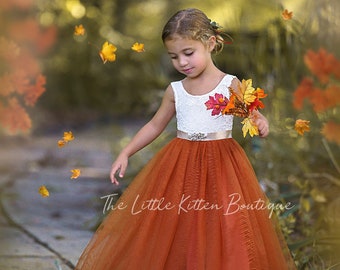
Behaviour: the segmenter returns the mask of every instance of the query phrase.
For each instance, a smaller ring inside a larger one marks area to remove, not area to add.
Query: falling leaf
[[[302,136],[304,135],[304,131],[305,132],[311,131],[310,130],[309,124],[311,122],[307,120],[297,119],[295,123],[295,129],[298,133],[299,134]]]
[[[315,202],[323,203],[327,201],[325,194],[316,188],[313,188],[310,193]]]
[[[39,188],[39,192],[42,197],[47,197],[49,196],[49,192],[47,188],[45,187],[47,186],[42,185],[44,186],[40,186]]]
[[[104,64],[108,61],[111,62],[115,61],[116,60],[116,56],[115,53],[117,49],[114,45],[106,41],[106,42],[103,44],[102,49],[99,53],[100,56]]]
[[[66,141],[62,140],[58,140],[58,147],[60,147],[60,148],[65,146],[67,143]]]
[[[85,29],[81,23],[80,25],[76,25],[74,31],[74,35],[81,36],[79,35],[84,35],[85,33]]]
[[[292,10],[290,13],[286,8],[282,13],[282,15],[281,13],[283,19],[286,20],[291,20],[293,15],[293,14]]]
[[[259,132],[257,127],[250,118],[246,117],[241,123],[243,124],[242,131],[243,131],[243,135],[245,138],[247,134],[249,131],[249,135],[252,137],[255,135],[259,135]]]
[[[302,198],[300,201],[300,203],[303,209],[307,212],[309,212],[311,208],[310,202],[309,199]]]
[[[135,42],[131,48],[132,50],[138,52],[138,53],[146,51],[144,49],[144,45],[145,44],[141,43],[136,42],[136,44]]]
[[[66,142],[68,142],[74,140],[74,136],[72,132],[70,131],[68,132],[64,132],[63,140]]]
[[[80,175],[80,169],[72,169],[71,172],[72,174],[70,178],[73,179],[77,179]]]

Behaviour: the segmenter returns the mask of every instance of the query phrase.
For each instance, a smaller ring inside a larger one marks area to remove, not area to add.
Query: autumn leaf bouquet
[[[255,89],[252,85],[252,79],[244,80],[243,78],[242,82],[239,82],[236,90],[229,86],[230,94],[229,99],[222,94],[217,93],[213,96],[209,96],[209,100],[205,104],[208,110],[212,110],[212,116],[217,115],[232,115],[244,118],[242,122],[243,126],[242,129],[244,138],[248,132],[252,138],[255,135],[259,135],[258,129],[254,122],[254,117],[257,117],[252,113],[256,110],[261,109],[265,107],[260,99],[264,98],[268,95],[265,94],[263,89],[259,88]]]

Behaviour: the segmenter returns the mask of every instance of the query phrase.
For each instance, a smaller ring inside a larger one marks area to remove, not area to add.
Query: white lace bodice
[[[184,132],[191,133],[210,133],[228,130],[232,130],[233,116],[229,115],[221,115],[211,116],[211,110],[207,110],[205,103],[208,99],[216,93],[220,93],[229,98],[230,93],[228,88],[235,77],[231,75],[226,75],[214,89],[208,93],[203,95],[191,95],[185,90],[181,81],[172,82],[171,85],[174,92],[177,123],[177,129]]]

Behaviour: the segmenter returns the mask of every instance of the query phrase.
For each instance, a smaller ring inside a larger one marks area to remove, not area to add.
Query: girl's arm
[[[110,175],[111,182],[118,185],[119,183],[114,175],[119,171],[119,177],[123,177],[125,173],[128,162],[128,158],[138,151],[145,147],[160,135],[174,115],[175,111],[174,95],[171,85],[166,90],[161,104],[158,110],[151,120],[145,125],[140,129],[130,142],[121,152],[113,164]]]
[[[252,112],[252,119],[257,127],[258,127],[259,132],[259,136],[263,138],[267,136],[268,136],[269,132],[269,124],[267,118],[260,113],[260,112],[256,110]]]

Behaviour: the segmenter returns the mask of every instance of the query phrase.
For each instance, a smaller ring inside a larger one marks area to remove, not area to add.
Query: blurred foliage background
[[[182,78],[172,67],[160,37],[163,25],[174,12],[182,8],[193,7],[201,9],[233,37],[234,42],[214,57],[217,66],[226,72],[245,79],[252,78],[254,85],[262,87],[270,95],[265,99],[266,107],[263,112],[271,122],[271,134],[266,140],[243,138],[238,123],[235,124],[235,137],[245,149],[255,169],[261,184],[271,199],[281,203],[292,202],[297,206],[291,211],[278,213],[287,239],[299,269],[339,269],[340,209],[339,193],[340,189],[339,144],[340,132],[339,101],[340,17],[340,2],[336,0],[313,1],[307,0],[204,0],[49,0],[13,0],[0,2],[0,104],[2,135],[9,130],[14,134],[29,130],[32,134],[40,134],[58,130],[62,127],[79,128],[95,122],[113,126],[116,133],[122,135],[121,143],[115,142],[111,149],[115,155],[130,136],[117,131],[117,125],[137,119],[149,119],[158,107],[163,91],[170,81]],[[297,91],[304,77],[310,78],[322,96],[314,99],[305,90],[301,107],[294,106],[297,96]],[[103,64],[98,53],[105,40],[117,46],[116,61]],[[299,118],[310,121],[310,131],[301,136],[294,131],[294,122]],[[306,61],[306,54],[312,51],[319,55],[313,66],[320,66],[320,71],[313,71]],[[149,148],[150,156],[162,146],[171,137],[166,133]],[[130,50],[134,42],[145,43],[145,52],[137,53]],[[81,24],[87,29],[84,36],[73,35],[75,26]],[[317,111],[315,103],[321,102],[326,95],[325,103],[333,101],[332,105],[325,105],[325,109]],[[145,151],[144,158],[135,159],[135,173],[145,162]],[[283,9],[293,12],[293,17],[287,21],[282,18]],[[325,71],[329,76],[328,81],[320,81],[318,74]],[[329,98],[324,90],[333,87],[335,95]],[[336,123],[332,129],[325,129],[325,123]],[[321,54],[320,47],[327,53]],[[170,133],[174,130],[171,124]]]

